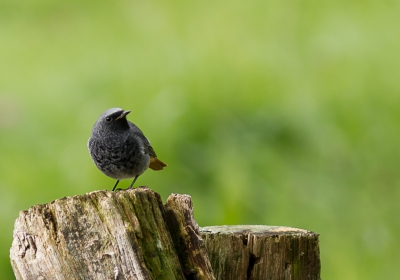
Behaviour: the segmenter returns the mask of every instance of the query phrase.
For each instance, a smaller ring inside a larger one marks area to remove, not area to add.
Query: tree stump
[[[267,226],[245,226],[220,226],[204,227],[200,229],[201,234],[206,244],[208,253],[216,279],[225,280],[282,279],[282,280],[307,279],[320,279],[320,266],[318,234],[313,232],[289,227]]]
[[[60,199],[45,205],[37,205],[32,207],[27,211],[21,211],[19,218],[15,221],[14,238],[10,252],[12,266],[17,279],[146,279],[191,279],[185,277],[166,222],[165,210],[159,195],[147,188],[142,187],[119,192],[101,191],[94,192],[81,196],[77,196]],[[203,269],[194,262],[186,261],[185,267],[189,267],[193,279],[213,279],[211,265]],[[200,265],[207,262],[209,257],[205,254],[197,259],[204,260]],[[185,243],[180,243],[180,250],[190,250]],[[202,275],[196,275],[197,270]]]
[[[200,229],[194,219],[192,202],[190,196],[173,194],[168,198],[165,207],[159,195],[145,186],[118,192],[98,191],[83,195],[59,199],[45,205],[36,205],[25,211],[21,211],[15,223],[12,245],[10,251],[11,263],[17,280],[43,279],[63,279],[67,280],[80,279],[113,279],[117,280],[128,279],[185,279],[189,280],[240,279],[319,279],[318,235],[304,230],[254,226],[228,227],[208,227]]]

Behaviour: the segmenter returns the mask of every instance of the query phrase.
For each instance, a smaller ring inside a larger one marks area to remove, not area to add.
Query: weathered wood
[[[205,245],[200,235],[199,228],[197,223],[194,218],[192,201],[189,195],[173,194],[169,196],[165,205],[167,219],[167,223],[169,227],[185,276],[188,279],[195,279],[214,280],[215,278],[213,274],[211,264],[208,257]]]
[[[265,280],[269,279],[273,280],[306,279],[320,279],[320,262],[319,255],[318,234],[310,231],[288,227],[266,226],[222,226],[206,227],[200,228],[200,232],[205,242],[216,279],[225,280],[253,280],[260,279]]]
[[[13,243],[10,252],[11,263],[17,280],[35,279],[113,279],[117,280],[128,279],[180,279],[194,280],[265,279],[320,279],[320,269],[318,239],[318,234],[300,229],[262,226],[231,226],[199,228],[193,216],[193,207],[190,195],[171,195],[164,206],[159,195],[145,187],[117,192],[99,191],[80,196],[69,197],[57,200],[45,205],[36,205],[25,211],[21,211],[15,223]]]
[[[27,211],[22,211],[15,223],[14,238],[10,252],[12,266],[17,279],[169,279],[185,279],[165,221],[165,214],[162,202],[159,195],[147,188],[138,188],[117,193],[106,191],[93,192],[82,196],[77,196],[60,199],[45,205],[37,205],[32,207]]]

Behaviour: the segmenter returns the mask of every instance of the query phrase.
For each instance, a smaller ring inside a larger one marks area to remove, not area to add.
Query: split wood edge
[[[303,279],[319,279],[320,268],[319,259],[318,234],[291,228],[287,232],[283,228],[262,226],[214,227],[199,228],[193,216],[193,206],[190,196],[174,194],[169,197],[164,206],[159,195],[146,187],[117,192],[98,191],[79,196],[63,198],[44,205],[36,205],[25,211],[21,211],[15,223],[12,246],[10,250],[11,263],[17,279],[174,279],[265,279],[263,273],[277,273],[281,277],[268,279],[301,279],[302,271],[309,273],[309,277]],[[285,261],[285,265],[272,265],[270,261],[279,262]],[[264,235],[275,238],[259,239]],[[270,246],[279,242],[282,246]],[[274,267],[273,271],[264,267]],[[298,247],[300,243],[306,245]],[[271,259],[270,254],[276,256]]]

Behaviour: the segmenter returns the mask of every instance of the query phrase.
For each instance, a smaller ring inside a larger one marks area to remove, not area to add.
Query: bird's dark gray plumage
[[[121,179],[134,178],[129,188],[131,188],[139,176],[149,167],[154,170],[161,170],[168,165],[157,158],[156,154],[149,141],[138,127],[134,124],[125,118],[132,111],[125,111],[120,108],[111,108],[102,113],[98,120],[94,125],[88,143],[89,152],[96,166],[106,175],[117,180],[113,190],[115,189]]]

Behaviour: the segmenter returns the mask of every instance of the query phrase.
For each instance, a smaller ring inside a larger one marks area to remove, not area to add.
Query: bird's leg
[[[131,189],[133,186],[135,182],[139,176],[138,174],[137,177],[136,175],[134,179],[128,188],[129,189]]]
[[[113,192],[117,186],[119,182],[119,181],[118,179],[112,190]]]

